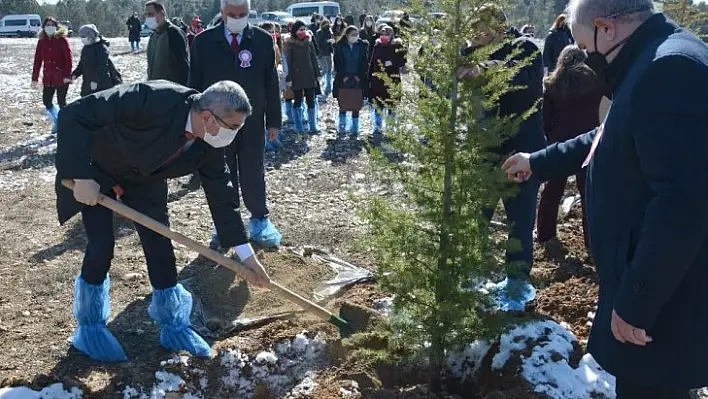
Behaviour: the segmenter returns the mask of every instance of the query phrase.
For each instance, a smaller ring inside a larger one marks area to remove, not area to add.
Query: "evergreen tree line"
[[[54,4],[41,4],[36,0],[0,0],[0,15],[15,14],[38,14],[43,17],[48,16],[54,16],[61,20],[70,20],[75,30],[83,24],[91,23],[95,24],[104,36],[123,36],[127,34],[125,24],[127,19],[134,11],[143,16],[145,0],[61,0]],[[220,10],[220,0],[161,0],[166,7],[169,18],[180,17],[187,23],[197,14],[203,20],[209,22]],[[400,0],[348,0],[339,2],[344,16],[350,14],[357,17],[362,13],[376,14],[389,9],[398,9],[404,6]],[[291,0],[252,0],[252,8],[260,13],[268,11],[283,11],[290,5],[299,1]]]

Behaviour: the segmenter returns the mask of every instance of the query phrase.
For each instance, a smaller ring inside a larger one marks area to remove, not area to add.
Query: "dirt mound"
[[[539,313],[553,318],[557,320],[562,320],[570,325],[571,329],[582,342],[585,342],[589,336],[592,320],[596,306],[599,290],[594,281],[584,278],[572,278],[565,282],[552,285],[546,289],[539,291],[535,303],[535,310]]]

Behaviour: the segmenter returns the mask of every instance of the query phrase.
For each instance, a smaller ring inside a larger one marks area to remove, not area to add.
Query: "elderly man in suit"
[[[197,171],[201,174],[207,201],[223,243],[235,247],[250,281],[260,286],[269,279],[248,242],[244,226],[234,200],[235,196],[224,160],[224,148],[234,140],[252,109],[242,88],[233,82],[216,82],[202,93],[164,80],[118,86],[77,100],[65,108],[59,118],[59,130],[56,160],[57,178],[57,205],[60,223],[64,223],[80,211],[88,239],[83,265],[75,284],[74,311],[78,326],[73,338],[73,346],[95,360],[111,362],[128,360],[124,350],[105,325],[110,313],[108,273],[114,253],[113,212],[97,205],[100,192],[121,200],[127,205],[165,225],[169,225],[167,203],[167,179],[184,176]],[[192,297],[177,281],[176,260],[171,240],[140,225],[135,224],[144,252],[153,293],[148,312],[161,328],[160,343],[168,349],[188,351],[197,356],[210,356],[211,350],[208,344],[189,327]],[[62,179],[73,179],[75,184],[73,193],[59,184]]]
[[[503,167],[512,178],[546,180],[574,174],[587,166],[586,199],[591,251],[596,260],[600,289],[598,308],[587,348],[601,365],[616,377],[617,398],[689,398],[689,389],[708,385],[708,338],[708,302],[704,299],[708,275],[708,180],[704,177],[708,166],[708,48],[701,40],[655,11],[652,0],[571,0],[569,7],[570,25],[577,44],[588,51],[587,63],[612,89],[612,105],[601,126],[589,133],[530,154],[517,154],[509,158]]]
[[[219,80],[231,80],[241,85],[250,99],[254,112],[248,119],[240,135],[226,150],[227,162],[234,187],[240,187],[244,202],[251,215],[249,234],[251,239],[265,246],[278,246],[282,237],[270,220],[266,200],[264,157],[265,142],[264,129],[268,129],[269,139],[275,140],[282,122],[279,80],[272,34],[248,23],[250,0],[221,0],[222,22],[204,31],[194,39],[191,50],[190,87],[200,91]],[[225,249],[228,245],[215,234],[211,247]]]

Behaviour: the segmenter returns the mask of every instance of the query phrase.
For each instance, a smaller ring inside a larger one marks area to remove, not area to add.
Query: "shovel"
[[[163,224],[123,204],[100,193],[98,203],[103,206],[128,219],[135,222],[195,251],[218,264],[234,272],[245,280],[241,265],[235,261],[179,233],[173,231]],[[322,319],[338,327],[341,335],[345,337],[351,335],[354,331],[353,327],[343,318],[330,312],[317,304],[305,298],[274,281],[270,280],[265,287],[280,297],[293,303]],[[73,180],[62,180],[62,185],[73,190],[74,184]]]

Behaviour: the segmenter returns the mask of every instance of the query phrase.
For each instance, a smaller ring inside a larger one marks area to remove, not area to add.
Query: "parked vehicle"
[[[62,20],[64,21],[59,21],[59,24],[65,26],[67,30],[67,36],[71,37],[74,34],[72,22],[68,20]]]
[[[41,17],[36,14],[11,14],[3,17],[0,21],[0,36],[11,37],[35,37],[41,27],[42,21]]]
[[[333,19],[340,14],[340,6],[338,2],[324,1],[315,2],[297,3],[287,7],[286,11],[296,19],[300,20],[308,24],[311,22],[311,16],[315,13]]]
[[[250,10],[248,19],[250,24],[254,26],[258,26],[263,21],[258,15],[257,11]],[[207,26],[208,29],[219,24],[222,20],[221,13],[217,13]]]
[[[288,24],[296,22],[296,20],[293,16],[286,12],[278,11],[272,11],[270,12],[265,12],[261,14],[261,18],[265,23],[265,21],[272,22],[276,22],[281,25],[284,29]]]
[[[148,37],[154,32],[152,29],[148,28],[146,24],[143,24],[140,33],[140,37]]]
[[[405,12],[401,10],[388,10],[381,14],[381,16],[376,20],[375,25],[377,30],[381,25],[386,24],[397,24],[402,18]]]

